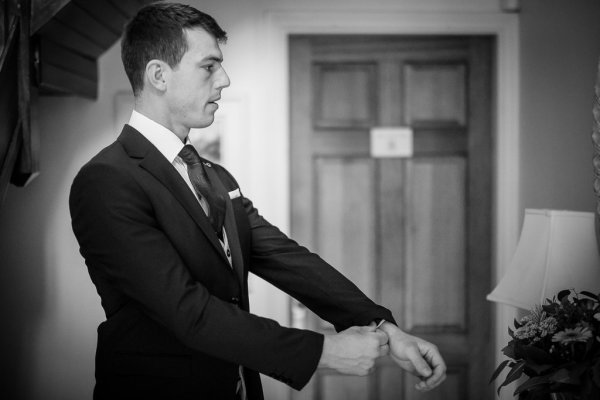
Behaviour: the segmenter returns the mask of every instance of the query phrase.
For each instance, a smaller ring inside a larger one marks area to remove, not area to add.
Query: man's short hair
[[[140,9],[136,15],[126,24],[121,43],[121,56],[125,71],[131,84],[135,96],[140,93],[144,85],[144,74],[147,63],[154,58],[165,62],[172,68],[179,64],[184,54],[188,49],[184,29],[201,28],[213,36],[220,43],[226,42],[227,38],[226,33],[211,16],[200,11],[190,6],[176,3],[152,3]]]

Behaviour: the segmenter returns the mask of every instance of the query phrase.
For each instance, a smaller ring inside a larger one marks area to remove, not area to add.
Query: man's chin
[[[190,127],[192,129],[201,129],[206,128],[214,123],[214,116],[210,117],[212,118],[206,118],[201,121],[194,121]]]

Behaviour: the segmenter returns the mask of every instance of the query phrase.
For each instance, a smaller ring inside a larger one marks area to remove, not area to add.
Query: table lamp
[[[594,227],[594,214],[590,212],[526,209],[522,232],[514,255],[504,276],[493,291],[487,296],[488,300],[502,303],[528,310],[536,304],[544,304],[545,300],[554,296],[562,289],[573,289],[578,292],[586,290],[596,294],[600,292],[600,261]]]

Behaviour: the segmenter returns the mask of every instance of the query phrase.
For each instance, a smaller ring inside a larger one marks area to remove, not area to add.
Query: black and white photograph
[[[0,0],[0,316],[0,399],[18,400],[599,400],[600,392],[600,1],[586,0]]]

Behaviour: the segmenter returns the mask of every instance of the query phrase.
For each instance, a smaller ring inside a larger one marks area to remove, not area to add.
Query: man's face
[[[202,29],[185,29],[188,47],[179,64],[170,71],[166,93],[172,128],[177,130],[208,127],[214,120],[214,114],[218,107],[217,102],[221,96],[221,90],[230,84],[229,77],[222,66],[223,56],[217,42],[213,36]]]

